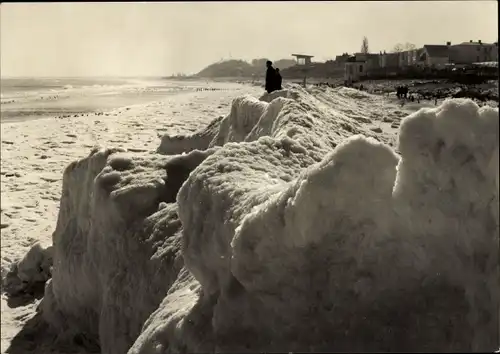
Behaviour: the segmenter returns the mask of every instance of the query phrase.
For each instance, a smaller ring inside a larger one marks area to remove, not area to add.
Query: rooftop
[[[355,56],[349,56],[347,60],[347,63],[365,63],[366,61],[367,60],[360,59]]]
[[[449,55],[449,50],[447,45],[424,45],[424,49],[426,49],[430,57],[448,57]]]
[[[373,57],[380,55],[376,53],[359,53],[361,52],[353,54],[356,56],[360,56]]]
[[[472,46],[483,45],[490,46],[495,45],[491,43],[477,42],[470,41],[468,42],[463,42],[459,44],[457,44],[454,46],[461,45],[459,46],[468,45]]]
[[[298,58],[312,58],[315,57],[310,55],[296,54],[292,54],[292,56],[294,56]]]

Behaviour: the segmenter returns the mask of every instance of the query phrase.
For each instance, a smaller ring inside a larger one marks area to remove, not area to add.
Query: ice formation
[[[44,319],[61,333],[83,333],[98,340],[103,354],[142,354],[186,352],[353,351],[493,351],[499,346],[498,199],[498,108],[479,107],[470,100],[450,100],[435,109],[420,110],[402,121],[399,139],[400,156],[388,145],[388,139],[360,125],[361,107],[369,107],[370,95],[347,89],[334,90],[327,88],[308,90],[294,88],[263,96],[260,100],[248,96],[235,99],[229,115],[218,119],[203,131],[188,136],[164,137],[157,154],[141,155],[111,150],[94,150],[90,156],[70,165],[65,171],[60,211],[53,239],[54,268],[41,307]]]
[[[39,243],[35,243],[21,260],[12,264],[11,268],[3,279],[2,287],[9,296],[16,296],[24,294],[30,294],[35,295],[39,288],[43,289],[45,282],[51,278],[51,268],[53,263],[52,256],[53,246],[43,248]]]

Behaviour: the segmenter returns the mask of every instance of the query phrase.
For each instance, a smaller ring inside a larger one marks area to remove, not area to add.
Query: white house
[[[476,42],[471,41],[449,46],[450,61],[457,64],[469,64],[477,62],[483,62],[498,61],[498,43],[484,43],[480,40]]]
[[[344,81],[345,81],[349,84],[350,84],[359,80],[361,76],[365,75],[366,71],[366,62],[364,61],[357,61],[356,62],[354,58],[352,60],[345,63],[345,68]]]
[[[433,67],[442,67],[450,63],[449,54],[449,50],[448,45],[424,45],[419,55],[418,61],[426,66]]]

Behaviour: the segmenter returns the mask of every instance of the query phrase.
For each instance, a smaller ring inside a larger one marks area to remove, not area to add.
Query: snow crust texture
[[[89,156],[73,163],[65,170],[59,218],[53,237],[53,278],[47,282],[41,308],[44,319],[60,333],[84,333],[100,343],[102,354],[149,354],[189,352],[356,351],[493,351],[499,347],[499,211],[499,124],[498,108],[479,107],[470,100],[448,100],[438,107],[419,111],[402,120],[397,154],[387,137],[362,127],[359,117],[369,117],[370,95],[350,89],[317,88],[309,91],[296,87],[260,97],[243,96],[234,100],[229,115],[217,119],[204,130],[187,136],[164,136],[157,154],[132,154],[114,149],[93,150]]]

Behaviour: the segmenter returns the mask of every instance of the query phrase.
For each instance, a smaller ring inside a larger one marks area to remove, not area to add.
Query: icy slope
[[[229,115],[214,122],[204,131],[173,140],[165,136],[159,149],[164,155],[131,155],[111,150],[97,151],[66,169],[59,218],[54,237],[54,270],[42,304],[43,316],[52,327],[67,333],[85,333],[99,341],[103,353],[232,352],[287,351],[346,351],[495,350],[498,343],[498,109],[482,108],[467,100],[448,101],[436,109],[419,111],[402,122],[399,145],[401,157],[385,144],[391,139],[363,128],[358,118],[363,107],[370,108],[370,95],[342,90],[319,89],[309,92],[296,88],[264,96],[261,100],[246,96],[235,100]]]
[[[187,176],[212,150],[171,158],[162,157],[158,155],[144,157],[138,156],[131,157],[112,150],[92,151],[89,157],[71,165],[66,169],[58,224],[53,236],[54,246],[54,264],[53,277],[47,286],[42,307],[45,318],[60,332],[83,331],[87,336],[99,338],[103,352],[125,353],[138,335],[145,320],[154,311],[173,283],[183,265],[180,249],[182,225],[177,215],[175,200],[176,193]]]
[[[286,104],[272,120],[273,127],[284,127],[268,131],[272,137],[289,136],[281,140],[264,137],[251,144],[229,144],[209,158],[192,173],[178,194],[179,214],[184,226],[184,257],[187,267],[203,287],[204,297],[191,297],[193,309],[188,316],[195,317],[198,305],[214,302],[212,323],[204,338],[194,338],[190,326],[172,316],[173,309],[168,300],[175,301],[176,295],[172,293],[148,322],[143,333],[130,353],[153,353],[160,348],[185,348],[189,350],[207,350],[201,343],[213,343],[215,350],[224,352],[293,350],[297,351],[492,350],[498,346],[498,116],[498,110],[478,107],[470,101],[450,101],[437,109],[419,112],[403,122],[400,139],[401,160],[387,147],[361,137],[348,138],[332,152],[328,152],[342,137],[342,117],[324,114],[314,117],[319,105],[309,106],[300,100]],[[267,108],[281,104],[278,97]],[[259,122],[266,121],[264,113]]]

